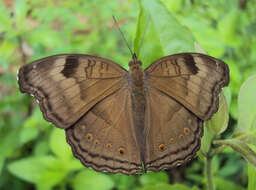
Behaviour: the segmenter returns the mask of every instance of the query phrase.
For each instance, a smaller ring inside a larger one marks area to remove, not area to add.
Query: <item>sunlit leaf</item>
[[[151,172],[143,175],[139,178],[140,182],[143,186],[147,185],[162,184],[167,184],[169,180],[168,175],[164,172],[162,172],[154,173]]]
[[[87,189],[94,190],[109,190],[113,188],[114,187],[114,183],[112,179],[107,175],[100,173],[87,169],[79,173],[74,177],[72,185],[74,189],[75,190],[83,190]]]
[[[55,128],[52,131],[50,138],[50,147],[54,154],[58,156],[59,158],[64,160],[68,160],[72,157],[72,153],[70,148],[66,141],[65,135],[65,131],[61,129]]]
[[[51,156],[42,156],[40,157],[30,157],[22,159],[15,161],[8,165],[8,170],[14,175],[22,179],[32,183],[40,183],[40,180],[44,180],[41,178],[47,173],[51,171],[54,172],[59,172],[63,177],[64,172],[60,170],[59,169],[58,165],[59,161],[55,158]],[[45,183],[48,181],[44,181]]]

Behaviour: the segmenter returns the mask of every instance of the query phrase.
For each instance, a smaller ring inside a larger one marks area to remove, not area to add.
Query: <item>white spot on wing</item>
[[[19,76],[18,78],[19,70],[17,70],[16,73],[16,78],[18,82],[19,80]]]
[[[59,58],[55,60],[55,65],[59,65],[57,66],[64,65],[66,62],[66,57],[62,57],[64,58]]]

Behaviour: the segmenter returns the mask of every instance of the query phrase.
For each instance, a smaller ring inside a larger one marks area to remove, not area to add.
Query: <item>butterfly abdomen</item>
[[[130,89],[132,98],[132,102],[133,118],[136,135],[136,137],[140,147],[141,153],[142,162],[144,163],[145,162],[144,155],[145,144],[144,133],[143,135],[145,124],[144,126],[145,116],[145,106],[146,102],[144,89],[144,73],[140,64],[132,62],[134,63],[130,65],[129,75],[130,81]]]

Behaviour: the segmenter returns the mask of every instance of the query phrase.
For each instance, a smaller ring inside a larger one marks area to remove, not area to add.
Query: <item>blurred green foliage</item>
[[[123,190],[129,189],[140,190],[153,190],[158,189],[167,190],[208,189],[209,181],[213,181],[213,185],[219,190],[230,188],[236,190],[256,190],[256,101],[255,97],[256,91],[256,0],[249,0],[206,0],[120,0],[116,1],[106,0],[78,0],[74,1],[64,0],[0,0],[0,189],[24,189],[55,190],[73,189],[108,190],[112,189]],[[128,49],[114,25],[112,18],[113,14],[117,16],[119,24],[129,42],[137,54],[141,42],[148,16],[150,14],[150,20],[143,44],[138,56],[146,67],[156,59],[163,56],[180,52],[203,51],[210,55],[222,59],[230,66],[230,86],[224,90],[225,98],[221,95],[220,110],[211,121],[206,122],[201,149],[196,160],[184,166],[162,172],[131,176],[100,173],[83,167],[79,161],[73,157],[70,149],[65,140],[64,131],[56,128],[44,120],[38,106],[32,98],[19,92],[16,77],[16,71],[22,65],[39,58],[59,53],[77,53],[96,54],[113,60],[127,69],[127,63],[131,58]]]

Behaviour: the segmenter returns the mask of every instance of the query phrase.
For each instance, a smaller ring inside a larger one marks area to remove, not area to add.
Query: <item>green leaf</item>
[[[40,45],[44,46],[48,48],[53,48],[60,47],[64,44],[62,44],[62,39],[60,34],[54,31],[47,25],[42,25],[38,27],[32,32],[30,32],[26,34],[26,38],[28,41],[28,43],[31,43],[35,45]]]
[[[79,172],[74,178],[72,185],[75,190],[83,190],[87,189],[94,190],[109,190],[113,188],[114,187],[114,183],[111,178],[110,176],[97,172],[87,169],[86,170]]]
[[[163,184],[167,184],[169,180],[168,177],[168,175],[164,172],[159,172],[157,173],[151,172],[143,175],[139,178],[140,182],[143,186],[148,185]]]
[[[255,190],[256,184],[256,170],[254,166],[249,163],[248,164],[248,190]],[[255,146],[250,147],[254,150],[252,151],[256,151],[256,146]]]
[[[66,176],[67,173],[65,172],[63,172],[59,170],[52,171],[48,170],[41,174],[41,175],[37,184],[38,188],[43,190],[50,189],[55,186],[61,183],[62,182],[62,186],[64,182],[61,181],[63,181],[63,180]]]
[[[256,170],[254,166],[249,163],[248,164],[248,190],[255,190],[256,184]]]
[[[72,157],[72,153],[71,150],[66,141],[65,135],[65,131],[57,128],[54,128],[52,131],[50,138],[50,147],[53,153],[61,159],[64,160],[68,160]]]
[[[14,8],[14,14],[16,23],[16,27],[18,27],[18,29],[19,29],[25,26],[24,22],[26,18],[27,10],[28,12],[28,7],[25,1],[23,0],[16,0]]]
[[[52,156],[42,156],[40,157],[30,157],[13,162],[12,163],[8,165],[8,169],[11,173],[19,178],[32,183],[38,184],[42,184],[44,183],[45,185],[52,186],[58,183],[66,174],[66,172],[62,170],[61,169],[59,160]],[[51,173],[52,171],[56,176],[54,177],[56,178],[51,180],[47,179],[47,175]]]
[[[139,58],[143,63],[142,67],[143,66],[144,68],[151,64],[152,62],[161,57],[164,56],[164,52],[159,38],[158,35],[155,24],[151,20],[148,20],[148,15],[149,15],[145,10],[145,9],[140,2],[140,12],[138,20],[137,27],[136,36],[134,40],[134,52],[136,52]],[[148,27],[146,30],[146,24],[148,21]],[[144,40],[143,38],[144,32],[145,33]],[[153,53],[148,53],[150,52],[155,52]]]
[[[230,87],[226,87],[222,89],[222,91],[224,94],[226,101],[228,105],[228,108],[230,108],[230,107],[232,96]]]
[[[215,135],[219,135],[225,131],[228,125],[229,116],[228,105],[227,103],[224,95],[222,91],[219,96],[219,108],[218,110],[211,119],[205,122],[206,126],[209,130],[211,132]]]
[[[162,184],[158,185],[152,185],[141,188],[138,189],[141,190],[200,190],[196,187],[193,187],[193,188],[185,186],[186,185],[179,184],[171,185],[165,184]]]
[[[16,146],[17,148],[20,144],[19,138],[16,138],[19,136],[20,130],[19,128],[15,128],[10,130],[5,133],[5,131],[0,131],[0,153],[1,157],[8,157],[12,155],[16,150]]]
[[[85,168],[80,161],[80,160],[73,158],[75,159],[71,159],[68,164],[68,167],[70,171],[75,171],[80,170]]]
[[[1,173],[5,162],[5,158],[1,156],[0,157],[0,175],[1,177]]]
[[[234,150],[242,155],[246,161],[247,160],[250,163],[256,168],[256,153],[245,143],[239,140],[235,139],[229,139],[225,140],[216,140],[212,142],[215,144],[220,145],[229,146]]]
[[[225,15],[225,17],[218,22],[218,28],[220,32],[223,42],[228,45],[233,46],[237,46],[241,43],[241,39],[243,39],[238,35],[237,34],[237,30],[238,30],[242,27],[236,23],[241,23],[242,13],[242,12],[237,9],[232,9],[232,10],[228,12],[229,13]]]
[[[237,184],[231,181],[226,180],[219,177],[215,177],[214,180],[214,184],[216,185],[216,189],[221,190],[225,190],[229,189],[234,190],[244,190],[246,189]]]
[[[248,80],[244,82],[240,90],[238,97],[238,125],[234,136],[235,136],[239,133],[244,132],[248,132],[256,129],[256,114],[255,110],[256,106],[256,100],[255,96],[256,92],[256,75],[253,76],[248,79]]]
[[[212,144],[212,140],[213,140],[215,136],[214,133],[211,132],[208,127],[204,127],[204,129],[203,133],[204,133],[201,141],[201,145],[199,153],[202,153],[204,155],[206,155],[209,151]],[[199,155],[202,160],[204,158],[199,154]]]
[[[134,186],[136,186],[136,181],[137,179],[135,175],[129,175],[131,176],[120,174],[115,174],[111,175],[112,179],[115,181],[115,186],[118,190],[122,190],[133,189]]]
[[[181,10],[183,6],[183,2],[181,1],[172,0],[170,1],[160,0],[164,5],[165,3],[165,5],[168,9],[169,10],[172,12],[176,12],[180,10],[180,8]]]
[[[23,127],[23,128],[20,134],[20,142],[23,144],[30,141],[35,139],[38,136],[39,132],[38,128],[32,127]]]
[[[200,46],[204,49],[212,56],[218,57],[222,56],[225,50],[225,44],[220,41],[220,36],[217,30],[210,25],[213,24],[208,22],[210,21],[206,21],[199,18],[195,16],[196,17],[187,16],[189,17],[185,17],[181,16],[182,20],[185,25],[188,26],[195,38],[198,43],[200,43]]]
[[[48,154],[50,151],[49,143],[48,142],[48,138],[47,140],[45,139],[40,139],[42,140],[38,141],[34,148],[33,152],[35,156],[42,156]]]
[[[142,4],[149,13],[159,35],[159,38],[163,47],[163,48],[165,55],[182,52],[194,50],[194,42],[195,42],[194,38],[190,32],[185,27],[181,25],[173,15],[169,12],[165,6],[157,0],[142,0]]]
[[[34,128],[38,130],[42,125],[42,127],[49,126],[49,123],[45,120],[44,119],[42,113],[39,108],[40,107],[35,107],[37,108],[33,110],[33,114],[24,121],[23,128]]]
[[[3,31],[8,31],[8,33],[11,29],[12,21],[10,17],[10,15],[8,11],[3,4],[2,0],[1,2],[0,0],[0,14],[1,12],[0,17],[0,33],[5,32]]]
[[[134,45],[134,49],[137,54],[143,34],[145,30],[145,24],[148,17],[150,15],[149,28],[145,37],[143,47],[141,50],[139,57],[145,65],[146,66],[150,64],[157,59],[163,56],[172,54],[176,53],[194,51],[194,39],[191,33],[183,26],[179,23],[176,19],[160,1],[156,0],[140,0],[139,2],[141,8],[137,27],[137,31],[135,40]]]

